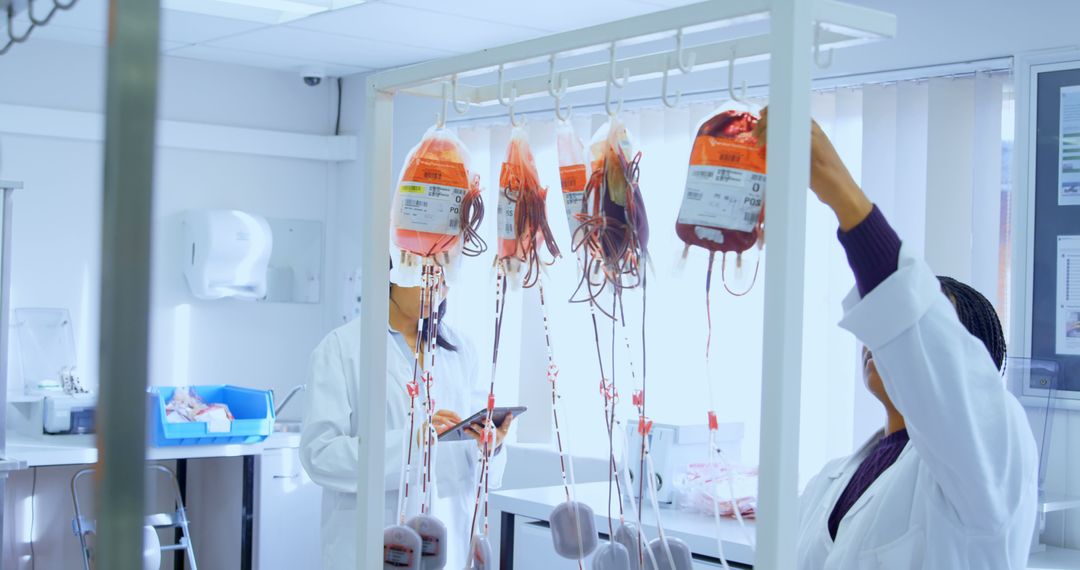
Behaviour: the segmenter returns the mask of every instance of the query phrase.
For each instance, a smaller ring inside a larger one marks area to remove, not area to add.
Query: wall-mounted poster
[[[1063,87],[1060,91],[1059,137],[1059,161],[1058,206],[1075,205],[1080,205],[1080,86]]]
[[[1060,355],[1080,355],[1080,235],[1075,236],[1058,236],[1057,258],[1057,286],[1056,353]]]

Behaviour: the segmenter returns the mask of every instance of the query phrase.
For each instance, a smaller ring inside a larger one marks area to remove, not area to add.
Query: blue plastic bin
[[[234,444],[257,443],[263,441],[272,433],[274,420],[271,392],[228,385],[191,386],[191,389],[207,403],[219,403],[226,404],[235,418],[229,432],[208,432],[206,422],[171,423],[166,420],[166,405],[173,395],[176,387],[156,387],[148,393],[150,412],[149,422],[151,444],[155,447],[189,445]]]

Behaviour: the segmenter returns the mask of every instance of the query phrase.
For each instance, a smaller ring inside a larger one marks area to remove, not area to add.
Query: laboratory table
[[[555,506],[565,501],[565,493],[562,486],[555,486],[493,492],[490,499],[493,546],[502,570],[513,570],[516,529],[523,523],[546,528],[549,515]],[[707,568],[720,567],[716,523],[713,517],[702,514],[687,512],[661,506],[661,519],[666,535],[678,538],[686,543],[693,554],[696,566]],[[751,539],[756,530],[752,519],[746,521],[747,528],[745,533],[735,520],[723,518],[720,522],[719,535],[723,543],[724,554],[732,568],[751,568],[755,557]],[[608,482],[579,484],[575,488],[575,498],[591,507],[594,512],[596,527],[604,541],[609,535],[608,513]],[[651,508],[646,508],[642,514],[642,524],[646,536],[650,539],[657,537],[656,518]]]
[[[242,478],[241,559],[240,570],[251,570],[253,557],[255,457],[267,449],[294,448],[299,446],[299,433],[275,432],[266,441],[255,444],[200,445],[147,448],[147,461],[169,461],[174,459],[177,463],[176,474],[182,497],[186,500],[186,472],[188,459],[235,457],[243,457]],[[9,433],[7,441],[7,456],[13,459],[25,461],[28,468],[70,465],[92,465],[98,461],[95,435],[40,435],[30,436],[19,433]],[[176,569],[184,568],[183,551],[176,551]]]

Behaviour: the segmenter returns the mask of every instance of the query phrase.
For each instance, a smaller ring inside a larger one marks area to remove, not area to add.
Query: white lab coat
[[[360,323],[358,319],[331,332],[313,352],[308,387],[308,408],[303,426],[300,450],[301,461],[310,478],[323,488],[322,523],[322,570],[354,570],[356,566],[356,485],[358,474],[358,425],[365,408],[363,383],[370,379],[360,357]],[[478,449],[474,441],[445,442],[438,445],[434,465],[435,497],[433,513],[448,526],[448,567],[461,567],[464,563],[478,474]],[[413,355],[400,335],[389,330],[387,341],[386,455],[384,484],[386,525],[397,524],[398,497],[406,432],[409,426],[409,400],[405,386],[413,377]],[[480,377],[476,353],[471,342],[444,325],[443,335],[459,349],[456,353],[441,348],[437,353],[433,392],[436,409],[450,409],[465,417],[483,408],[487,402],[488,383]],[[499,453],[493,462],[490,473],[491,488],[497,488],[501,482],[506,453]],[[410,486],[409,517],[419,512],[419,486]],[[420,470],[420,455],[414,446],[412,480],[417,482]]]
[[[967,332],[928,266],[904,248],[901,252],[898,270],[861,300],[855,291],[844,301],[845,315],[840,324],[869,347],[889,397],[906,421],[910,442],[896,461],[867,490],[841,521],[835,543],[829,536],[827,520],[835,504],[860,463],[880,437],[880,432],[852,457],[832,461],[807,485],[801,501],[798,558],[800,569],[1024,569],[1035,524],[1037,493],[1037,450],[1023,408],[1009,392],[981,342]]]

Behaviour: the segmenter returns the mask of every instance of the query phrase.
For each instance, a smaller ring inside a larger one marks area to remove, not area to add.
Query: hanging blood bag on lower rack
[[[547,188],[541,185],[526,130],[522,127],[514,127],[505,160],[502,165],[500,174],[497,218],[498,226],[498,246],[497,261],[503,264],[513,283],[517,283],[516,275],[524,266],[523,286],[530,287],[539,280],[542,264],[551,263],[561,255],[547,220],[546,203]],[[545,246],[551,257],[550,261],[541,261],[540,248]]]
[[[742,266],[742,254],[755,245],[762,246],[764,237],[764,199],[766,187],[765,149],[760,147],[753,131],[759,120],[756,109],[730,101],[705,119],[698,129],[691,152],[686,184],[676,226],[676,233],[685,244],[684,257],[691,246],[697,246],[713,253],[735,254],[737,267]]]

